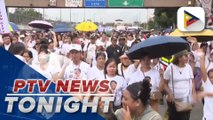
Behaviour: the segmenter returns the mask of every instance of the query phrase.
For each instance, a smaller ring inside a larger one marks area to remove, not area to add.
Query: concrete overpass
[[[189,3],[193,6],[195,4],[195,0],[144,0],[144,7],[142,8],[146,8],[163,7],[175,7],[188,6],[189,4]],[[45,8],[50,7],[50,6],[49,2],[53,0],[5,0],[6,6],[9,7],[28,7],[41,8]],[[55,0],[57,1],[57,5],[54,7],[59,8],[63,8],[67,7],[65,5],[65,0]]]

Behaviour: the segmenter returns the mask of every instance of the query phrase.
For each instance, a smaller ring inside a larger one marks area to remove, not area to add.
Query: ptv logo
[[[205,25],[205,13],[203,9],[204,8],[198,7],[182,7],[178,9],[177,16],[177,21],[178,29],[181,31],[187,31],[191,32],[196,31],[202,31],[204,29]]]

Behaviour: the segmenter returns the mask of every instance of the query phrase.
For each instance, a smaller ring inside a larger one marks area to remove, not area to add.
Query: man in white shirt
[[[82,79],[86,80],[87,78],[87,74],[89,70],[90,67],[89,64],[86,63],[81,60],[81,54],[82,50],[80,45],[76,44],[72,44],[70,50],[70,54],[69,58],[70,58],[72,62],[66,67],[63,77],[64,79],[68,79],[73,80],[73,79],[84,80]]]
[[[90,40],[91,41],[86,44],[85,45],[83,49],[84,53],[84,57],[86,62],[91,65],[93,60],[93,56],[96,52],[96,43],[95,43],[97,38],[96,37],[95,35],[91,35]]]
[[[11,41],[11,38],[9,32],[8,34],[4,34],[2,35],[3,43],[2,47],[6,50],[13,54],[14,45]]]

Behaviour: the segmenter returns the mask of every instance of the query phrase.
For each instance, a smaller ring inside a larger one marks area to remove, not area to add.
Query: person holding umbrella
[[[150,82],[152,86],[151,93],[151,98],[150,103],[153,109],[157,111],[158,111],[159,103],[158,105],[158,100],[160,92],[159,93],[160,89],[160,82],[161,78],[159,73],[156,69],[152,68],[151,67],[151,59],[148,53],[145,54],[144,53],[140,60],[141,64],[141,68],[136,71],[132,76],[128,83],[128,85],[130,85],[137,82],[143,81],[143,79],[148,77],[149,79],[150,77]],[[161,88],[162,90],[162,85]]]
[[[164,73],[164,83],[165,91],[166,91],[168,95],[167,99],[169,118],[169,120],[189,120],[190,118],[190,114],[192,107],[188,107],[188,109],[180,110],[178,109],[178,105],[177,101],[189,105],[189,106],[192,105],[192,99],[196,92],[195,91],[194,80],[193,82],[194,77],[193,72],[191,67],[188,63],[188,53],[189,53],[186,49],[175,54],[174,57],[173,63],[168,66]]]
[[[152,37],[133,46],[129,49],[128,54],[127,54],[130,59],[140,59],[141,61],[141,69],[135,72],[130,80],[129,85],[135,82],[141,81],[146,77],[150,77],[151,79],[150,81],[152,85],[152,89],[151,94],[152,92],[152,98],[151,103],[152,107],[156,110],[158,110],[158,97],[160,97],[158,93],[163,89],[163,82],[162,77],[157,70],[151,68],[151,59],[158,58],[165,56],[169,56],[174,54],[180,51],[184,50],[188,48],[188,44],[184,39],[177,37],[161,36],[157,36],[159,37]],[[139,80],[138,77],[138,76],[141,76]]]

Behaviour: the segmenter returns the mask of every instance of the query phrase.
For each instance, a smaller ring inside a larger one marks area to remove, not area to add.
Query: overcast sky
[[[45,18],[57,20],[63,19],[61,20],[65,21],[69,21],[80,22],[84,20],[85,17],[85,20],[89,19],[96,22],[105,22],[103,23],[109,22],[113,22],[117,19],[121,19],[125,21],[124,22],[130,23],[136,21],[143,22],[147,22],[147,19],[151,16],[153,15],[154,10],[152,9],[72,9],[66,9],[64,8],[60,10],[61,9],[56,9],[51,8],[47,9],[35,9],[39,12],[43,14],[44,11],[45,17]],[[14,12],[14,8],[9,8],[10,13],[11,12]],[[61,12],[61,17],[60,15]]]

